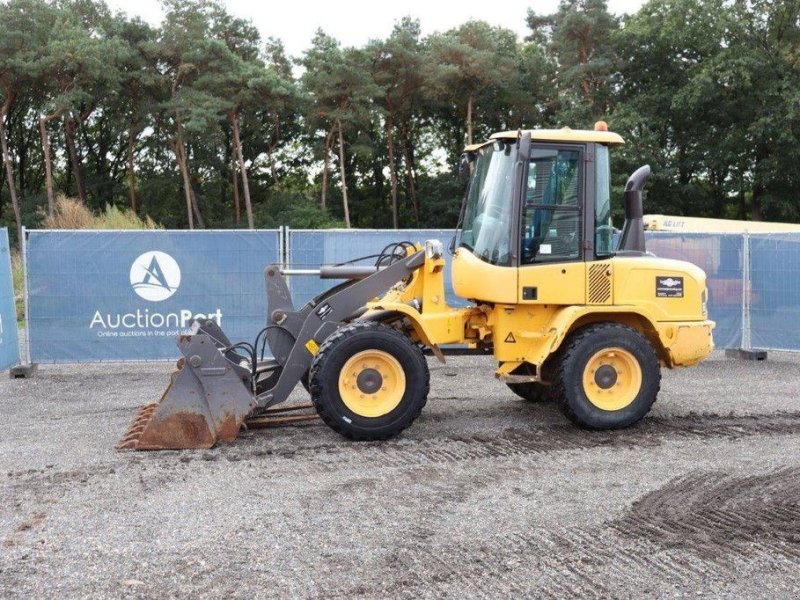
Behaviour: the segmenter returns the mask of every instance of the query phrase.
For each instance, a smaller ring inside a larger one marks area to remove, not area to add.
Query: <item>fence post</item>
[[[768,357],[766,350],[752,349],[751,308],[751,241],[749,231],[744,231],[743,236],[742,263],[742,338],[739,350],[726,350],[726,356],[739,358],[749,360],[764,360]]]
[[[750,242],[750,234],[746,230],[743,235],[742,299],[742,339],[741,346],[743,350],[748,351],[752,349],[750,317],[750,283],[751,279],[750,274],[751,253]]]
[[[279,240],[278,255],[279,265],[281,269],[285,268],[285,259],[287,246],[286,243],[286,227],[281,225],[278,229],[279,233]]]
[[[21,229],[22,237],[20,241],[20,246],[22,254],[23,268],[23,298],[25,342],[25,352],[24,363],[30,363],[31,356],[30,333],[29,300],[29,284],[28,261],[28,233],[24,225]]]
[[[28,378],[33,376],[37,369],[37,365],[31,363],[30,319],[29,314],[29,287],[28,264],[28,246],[27,242],[28,234],[26,228],[22,225],[21,232],[22,237],[19,241],[23,265],[23,289],[24,329],[25,335],[24,352],[25,356],[20,358],[20,365],[12,369],[10,374],[12,378]]]
[[[283,251],[281,254],[281,268],[284,269],[290,268],[292,264],[290,230],[289,226],[281,226],[281,238],[283,241]],[[292,292],[292,277],[286,277],[287,287],[290,293]]]

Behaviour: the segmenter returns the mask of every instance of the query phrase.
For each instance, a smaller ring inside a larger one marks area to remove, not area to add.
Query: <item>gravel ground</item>
[[[279,597],[630,597],[696,596],[796,598],[800,589],[800,426],[800,355],[771,353],[767,362],[731,360],[718,353],[697,368],[664,373],[661,396],[647,420],[621,433],[589,433],[570,426],[553,405],[523,402],[490,376],[494,365],[488,358],[451,358],[446,366],[433,362],[430,402],[417,422],[402,436],[386,443],[352,444],[320,424],[245,432],[234,444],[207,451],[120,453],[112,449],[139,405],[158,399],[171,369],[164,363],[41,367],[33,380],[0,379],[0,408],[4,425],[0,443],[0,594],[5,597],[184,597],[188,596]]]

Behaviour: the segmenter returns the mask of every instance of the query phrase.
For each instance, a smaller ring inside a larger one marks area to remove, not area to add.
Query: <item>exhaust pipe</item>
[[[618,253],[646,253],[643,220],[642,190],[651,174],[650,165],[644,165],[635,171],[628,180],[625,187],[624,196],[625,221],[617,250]]]

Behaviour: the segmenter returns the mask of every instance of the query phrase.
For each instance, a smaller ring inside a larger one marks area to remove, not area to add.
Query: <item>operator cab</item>
[[[538,130],[494,134],[489,142],[467,148],[465,155],[471,166],[471,176],[466,198],[459,242],[481,260],[498,266],[518,266],[552,261],[586,259],[613,255],[611,214],[609,147],[625,143],[619,135],[605,131],[579,131],[566,128],[561,130]],[[521,239],[518,251],[512,251],[512,222],[517,216],[514,212],[520,212]],[[523,175],[520,211],[515,211],[515,176]],[[525,137],[530,140],[529,160],[519,165],[519,151]],[[582,243],[587,231],[589,244]],[[584,216],[589,224],[587,228],[581,221]]]
[[[465,174],[469,164],[469,183],[462,211],[462,221],[459,229],[456,262],[466,260],[472,264],[475,258],[487,266],[523,272],[533,267],[569,263],[582,263],[610,258],[614,255],[610,179],[609,148],[625,143],[618,134],[608,132],[605,123],[599,122],[594,130],[534,130],[494,134],[489,141],[466,148],[460,171]],[[498,302],[509,302],[513,300],[505,291],[498,297],[480,297],[469,281],[459,281],[458,268],[454,263],[454,284],[466,297]],[[506,275],[494,269],[488,269],[493,275],[507,279]]]

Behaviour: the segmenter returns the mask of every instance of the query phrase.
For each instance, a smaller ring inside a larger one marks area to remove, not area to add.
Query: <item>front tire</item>
[[[310,389],[312,400],[322,420],[335,431],[353,440],[383,440],[397,435],[411,424],[419,415],[426,402],[429,389],[429,373],[427,363],[419,347],[401,332],[380,323],[360,322],[342,327],[326,339],[313,360],[310,371]]]
[[[565,343],[556,383],[556,396],[559,407],[570,420],[582,427],[595,430],[620,429],[636,423],[648,413],[656,399],[660,386],[660,365],[652,345],[641,333],[627,326],[616,323],[603,323],[589,326],[575,333]]]

